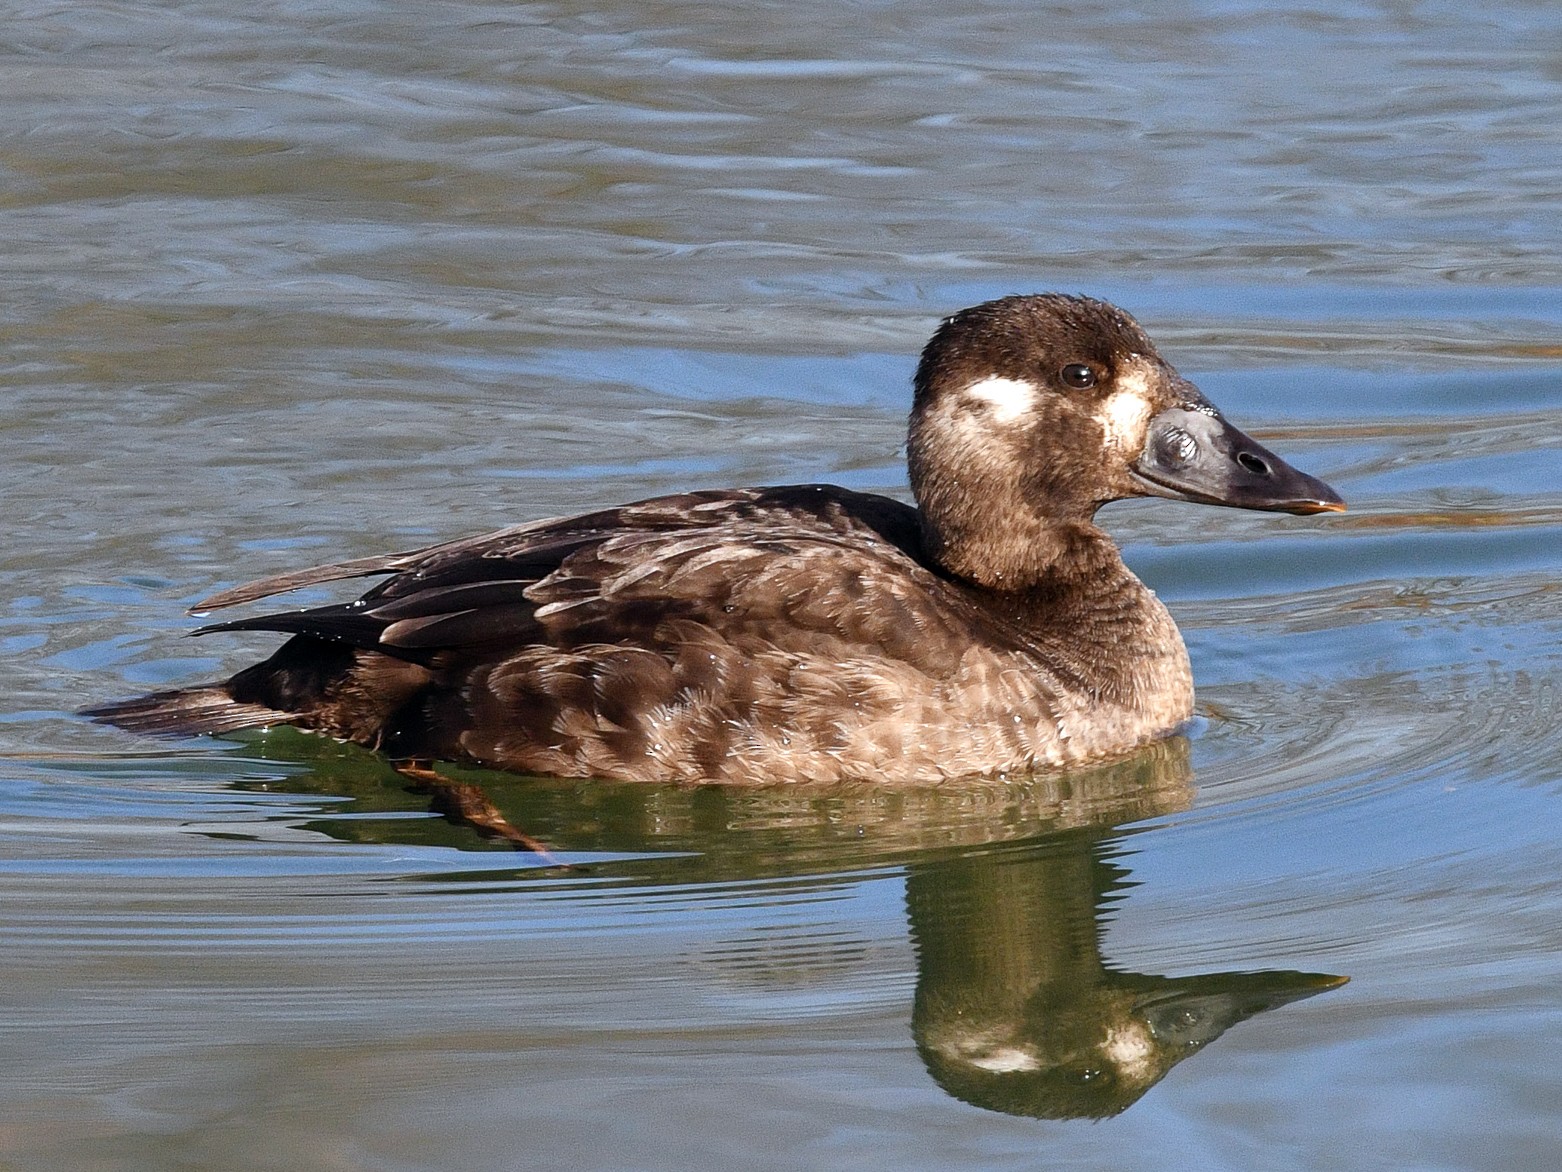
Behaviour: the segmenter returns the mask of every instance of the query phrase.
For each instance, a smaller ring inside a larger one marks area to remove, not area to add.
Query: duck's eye
[[[1063,367],[1060,373],[1061,380],[1066,386],[1076,389],[1087,389],[1095,385],[1097,378],[1096,373],[1091,366],[1081,363],[1072,363]]]

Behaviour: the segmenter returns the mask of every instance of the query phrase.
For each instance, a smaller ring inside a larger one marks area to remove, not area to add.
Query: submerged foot
[[[477,784],[455,781],[439,773],[426,761],[405,760],[392,763],[395,770],[412,783],[415,790],[429,795],[432,809],[451,820],[468,825],[482,834],[506,840],[517,849],[532,852],[551,866],[574,869],[573,865],[562,862],[541,842],[513,825]]]

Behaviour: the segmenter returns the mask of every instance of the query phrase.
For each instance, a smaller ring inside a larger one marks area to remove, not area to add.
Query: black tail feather
[[[183,734],[224,733],[242,729],[289,723],[295,718],[289,714],[260,704],[235,701],[220,684],[166,691],[85,709],[81,713],[99,723],[109,724],[131,731],[155,734]]]

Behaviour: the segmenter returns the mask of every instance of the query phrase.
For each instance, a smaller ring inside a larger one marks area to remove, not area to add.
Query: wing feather
[[[959,638],[935,639],[929,624],[949,625],[963,608],[947,604],[960,592],[919,561],[916,512],[903,504],[841,489],[803,486],[780,489],[707,492],[660,498],[570,519],[548,519],[412,551],[359,559],[284,574],[220,592],[195,607],[200,611],[224,608],[325,582],[372,575],[392,575],[355,602],[224,622],[201,631],[266,629],[314,636],[421,662],[443,649],[512,647],[532,641],[566,647],[595,642],[657,642],[656,634],[692,621],[725,632],[745,630],[855,646],[868,644],[891,656],[927,660],[929,643],[958,647]]]
[[[202,600],[187,609],[190,615],[201,615],[314,585],[340,580],[398,572],[422,550],[414,552],[372,556],[328,565],[308,568],[246,583],[221,591]]]

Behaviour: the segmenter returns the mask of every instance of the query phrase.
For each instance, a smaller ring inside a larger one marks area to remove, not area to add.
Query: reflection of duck
[[[1123,1111],[1171,1068],[1242,1019],[1342,984],[1345,978],[1293,972],[1230,972],[1171,978],[1116,971],[1103,962],[1098,938],[1106,907],[1125,885],[1125,870],[1110,861],[1110,827],[1183,810],[1193,798],[1188,741],[1174,736],[1094,770],[1053,772],[1013,784],[979,780],[888,789],[872,785],[678,786],[492,777],[485,783],[446,781],[467,795],[442,801],[446,810],[481,808],[485,817],[461,819],[492,834],[492,817],[534,829],[569,855],[597,854],[579,876],[594,896],[613,884],[651,884],[683,892],[735,890],[757,905],[796,898],[787,881],[804,876],[809,887],[855,883],[859,874],[905,866],[907,904],[918,957],[912,1032],[927,1070],[950,1095],[986,1108],[1035,1117],[1101,1116]],[[266,743],[276,752],[313,748],[314,773],[268,780],[265,787],[354,795],[357,804],[311,825],[351,840],[457,844],[450,827],[431,820],[373,819],[370,810],[405,807],[399,781],[384,765],[346,745],[333,747],[328,760],[305,738],[287,734]],[[509,855],[492,865],[475,863],[462,882],[547,883],[555,896],[567,889],[572,871],[533,867],[517,870]],[[770,929],[724,941],[712,967],[769,954],[775,934]],[[800,971],[795,954],[777,960],[776,980],[808,980],[830,967],[815,961]],[[1153,829],[1134,841],[1153,842]]]
[[[912,867],[906,895],[920,962],[912,1028],[920,1052],[935,1081],[953,1096],[976,1105],[1011,1114],[1051,1118],[1108,1116],[1121,1112],[1181,1061],[1245,1018],[1344,984],[1343,977],[1295,972],[1226,972],[1174,978],[1116,971],[1104,965],[1099,948],[1101,903],[1124,882],[1126,872],[1106,861],[1106,845],[1098,834],[1064,835],[1020,851],[984,853]]]
[[[286,722],[371,745],[401,759],[457,759],[535,773],[658,781],[880,780],[910,782],[1074,763],[1120,752],[1169,732],[1192,714],[1188,657],[1168,612],[1128,570],[1092,517],[1102,502],[1142,494],[1302,514],[1344,507],[1328,486],[1293,469],[1236,429],[1165,362],[1133,319],[1101,301],[1052,295],[1004,298],[949,317],[926,348],[917,375],[908,451],[917,508],[825,485],[705,492],[652,500],[571,519],[542,521],[419,551],[345,562],[231,589],[201,605],[219,608],[339,578],[392,575],[358,602],[224,623],[208,630],[267,629],[295,635],[270,659],[223,682],[98,708],[98,718],[150,732],[217,732]]]
[[[330,795],[331,801],[304,826],[344,841],[475,849],[474,831],[498,847],[519,847],[511,828],[521,825],[577,864],[568,871],[598,882],[731,883],[797,876],[837,876],[914,863],[989,845],[1044,841],[1062,832],[1146,819],[1187,808],[1193,794],[1188,740],[1168,737],[1105,765],[1044,773],[1010,782],[980,778],[888,788],[867,783],[685,786],[513,776],[452,768],[449,776],[428,776],[409,790],[406,775],[358,749],[279,729],[249,743],[245,756],[283,766],[254,783],[265,790]],[[509,879],[557,879],[559,872],[474,853],[474,872]],[[445,816],[443,820],[406,817],[420,807]]]

